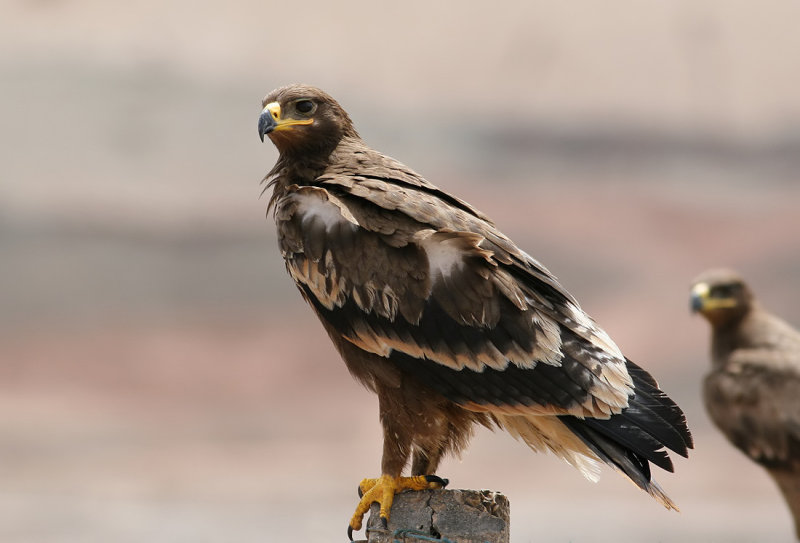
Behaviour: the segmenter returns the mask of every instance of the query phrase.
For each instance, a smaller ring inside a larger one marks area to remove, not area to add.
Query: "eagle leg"
[[[436,470],[448,439],[428,437],[420,441],[419,414],[431,410],[430,404],[420,405],[425,397],[424,394],[417,397],[413,406],[408,407],[409,393],[397,385],[387,386],[379,382],[375,384],[379,402],[380,417],[384,438],[380,477],[364,479],[359,485],[360,500],[348,526],[348,536],[352,540],[352,531],[361,529],[364,515],[376,501],[380,506],[380,518],[384,527],[388,526],[388,520],[395,494],[407,490],[428,490],[444,488],[449,480],[430,474]],[[412,476],[406,478],[401,475],[413,451]],[[430,433],[439,427],[427,427],[423,428]],[[420,393],[419,387],[411,387],[414,392]],[[438,431],[432,434],[438,436]]]
[[[424,475],[409,477],[395,477],[385,474],[380,477],[363,479],[359,485],[359,493],[361,499],[348,526],[348,536],[352,542],[352,532],[361,529],[364,515],[370,508],[371,504],[376,502],[380,504],[380,516],[384,529],[388,524],[389,514],[395,494],[407,490],[424,490],[444,488],[449,481],[434,475]]]
[[[422,475],[435,472],[444,451],[443,447],[439,447],[431,452],[420,449],[416,449],[412,456],[412,460],[411,475]]]

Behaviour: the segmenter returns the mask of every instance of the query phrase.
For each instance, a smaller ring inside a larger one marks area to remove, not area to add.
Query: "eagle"
[[[595,482],[602,462],[612,466],[670,510],[678,508],[651,477],[650,463],[673,472],[667,448],[685,457],[693,441],[682,410],[659,388],[653,376],[630,360],[543,265],[515,245],[488,217],[462,200],[442,190],[405,165],[369,147],[359,135],[346,111],[327,93],[310,85],[294,84],[273,90],[264,98],[258,122],[259,137],[268,136],[280,154],[264,181],[273,191],[266,211],[273,210],[279,245],[288,272],[322,324],[353,377],[378,395],[383,444],[380,477],[363,479],[359,485],[360,500],[347,528],[350,539],[372,503],[380,503],[380,517],[385,527],[396,492],[440,488],[449,481],[434,475],[443,457],[463,451],[477,426],[503,429],[536,451],[551,451]],[[401,475],[410,462],[410,476]]]
[[[765,310],[756,299],[751,289],[738,273],[725,269],[713,269],[702,273],[692,284],[690,301],[692,310],[701,314],[711,324],[711,370],[704,379],[703,395],[706,408],[712,420],[732,444],[767,471],[777,484],[794,518],[796,535],[800,540],[800,333],[784,321]]]

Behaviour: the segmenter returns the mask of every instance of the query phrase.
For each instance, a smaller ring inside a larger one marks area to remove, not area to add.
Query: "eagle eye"
[[[295,107],[298,112],[303,114],[307,114],[311,112],[314,108],[314,104],[311,100],[303,99],[304,100],[299,100],[295,103]]]
[[[719,285],[715,286],[711,289],[711,296],[721,298],[726,298],[731,297],[734,293],[735,288],[734,285],[727,284],[723,285]]]

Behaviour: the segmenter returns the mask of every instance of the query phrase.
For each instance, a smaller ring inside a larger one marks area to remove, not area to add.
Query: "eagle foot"
[[[395,494],[407,490],[427,490],[444,488],[449,481],[434,475],[425,475],[409,477],[395,477],[385,474],[380,477],[363,479],[359,485],[358,490],[360,501],[348,526],[348,538],[353,542],[352,533],[361,529],[364,515],[370,508],[371,504],[376,502],[380,504],[380,517],[383,528],[387,529],[389,514]]]

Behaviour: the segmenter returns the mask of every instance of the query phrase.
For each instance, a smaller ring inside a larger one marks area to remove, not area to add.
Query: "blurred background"
[[[366,141],[486,212],[523,248],[545,263],[633,359],[653,372],[686,412],[697,440],[694,454],[657,478],[683,511],[671,514],[608,469],[597,485],[551,456],[535,455],[505,435],[480,431],[464,458],[446,461],[441,471],[456,487],[500,489],[511,498],[513,542],[564,541],[793,541],[790,517],[771,481],[713,429],[700,403],[700,383],[708,364],[709,326],[688,312],[688,288],[693,277],[708,267],[727,265],[741,270],[768,309],[800,326],[800,169],[800,4],[791,1],[733,2],[718,0],[469,3],[465,2],[188,1],[5,0],[0,21],[0,538],[4,542],[90,542],[343,541],[361,477],[378,474],[381,446],[376,399],[352,380],[283,269],[259,182],[278,156],[256,136],[261,99],[272,88],[300,80],[324,88],[344,104]]]

